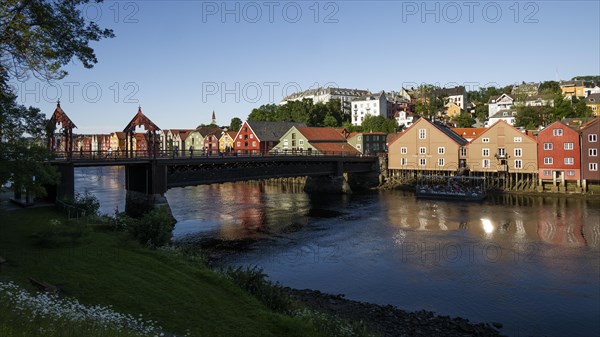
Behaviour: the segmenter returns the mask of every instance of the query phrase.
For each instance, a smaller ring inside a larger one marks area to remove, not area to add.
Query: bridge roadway
[[[52,162],[58,166],[62,173],[66,171],[66,185],[72,185],[72,169],[76,167],[126,166],[126,187],[128,191],[134,191],[146,194],[163,194],[168,188],[218,183],[275,178],[304,176],[311,177],[325,176],[338,177],[345,173],[356,174],[378,172],[378,157],[374,156],[315,155],[281,155],[247,156],[243,155],[235,156],[196,156],[188,157],[180,156],[160,157],[155,159],[147,157],[137,157],[131,158],[108,156],[96,156],[74,153],[71,159],[57,159]],[[71,187],[67,186],[66,194],[70,194]]]

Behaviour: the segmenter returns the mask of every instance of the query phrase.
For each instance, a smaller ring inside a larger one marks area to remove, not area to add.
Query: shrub
[[[38,246],[46,248],[56,248],[67,245],[75,245],[79,244],[81,238],[85,236],[87,230],[85,227],[76,225],[69,225],[63,224],[59,219],[50,219],[47,227],[37,232],[33,233],[34,243]]]
[[[151,248],[156,248],[165,245],[170,242],[174,225],[174,220],[169,212],[162,208],[156,208],[145,214],[139,219],[127,217],[124,219],[129,232],[142,244],[146,245]]]
[[[77,192],[74,199],[66,199],[62,201],[67,204],[83,210],[85,211],[86,216],[96,216],[100,207],[100,203],[97,197],[93,195],[87,191],[83,194]]]
[[[293,303],[290,297],[278,283],[273,283],[267,279],[261,268],[257,267],[248,267],[244,268],[240,267],[234,268],[230,266],[223,273],[233,281],[236,285],[249,292],[270,309],[280,313],[289,314],[293,312],[294,308]]]

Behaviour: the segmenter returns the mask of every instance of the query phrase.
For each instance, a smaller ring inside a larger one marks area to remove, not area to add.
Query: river
[[[600,330],[600,199],[588,200],[578,197],[507,196],[489,197],[484,203],[470,203],[418,200],[410,193],[398,191],[383,191],[364,194],[311,196],[294,187],[236,183],[171,189],[166,194],[177,223],[174,233],[175,239],[217,240],[248,243],[239,253],[227,255],[222,262],[228,265],[261,266],[271,279],[289,287],[315,289],[336,294],[345,294],[346,298],[382,304],[391,304],[406,310],[430,310],[442,315],[461,316],[476,322],[500,322],[504,324],[503,333],[510,336],[599,336]],[[111,168],[76,169],[76,192],[90,191],[100,199],[102,212],[112,214],[115,208],[124,209],[124,186],[123,169]]]

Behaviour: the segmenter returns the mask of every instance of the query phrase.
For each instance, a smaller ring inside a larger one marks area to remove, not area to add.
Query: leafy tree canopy
[[[247,119],[251,121],[284,121],[301,122],[314,127],[321,127],[325,126],[336,127],[341,126],[344,120],[343,114],[341,110],[341,102],[337,98],[326,103],[321,103],[313,104],[312,99],[305,99],[301,101],[292,101],[282,105],[269,104],[253,109]]]
[[[233,117],[235,118],[232,118],[230,124],[229,131],[239,131],[240,128],[243,123],[241,119],[237,117]]]

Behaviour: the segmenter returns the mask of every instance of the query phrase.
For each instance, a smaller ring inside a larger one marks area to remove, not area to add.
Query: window
[[[487,157],[489,156],[489,150],[488,148],[484,148],[483,150],[482,148],[482,156]]]
[[[241,146],[241,142],[238,141],[237,144],[238,148],[239,147]]]
[[[255,138],[254,137],[253,134],[250,134],[249,137],[251,139]]]
[[[482,167],[485,168],[490,168],[490,160],[488,159],[484,159],[482,162]]]
[[[438,166],[444,166],[444,158],[438,158]]]
[[[544,143],[544,150],[553,150],[553,144],[551,143]]]
[[[467,148],[465,147],[461,147],[460,150],[460,156],[465,157],[467,156]]]
[[[520,148],[515,148],[514,151],[514,156],[517,157],[522,157],[522,149]]]
[[[426,139],[426,129],[419,129],[419,139]]]
[[[522,167],[522,160],[518,160],[520,159],[516,160],[515,159],[514,165],[515,169],[521,169]]]
[[[287,139],[285,139],[284,142],[284,147],[288,147],[288,143],[289,144]]]
[[[406,166],[407,164],[407,158],[401,158],[401,164],[402,166]]]
[[[553,157],[545,157],[544,160],[544,164],[550,165],[553,164]]]
[[[544,170],[543,173],[544,176],[550,176],[551,174],[551,170]]]
[[[438,147],[438,154],[444,154],[445,152],[445,147]]]
[[[488,138],[482,138],[482,142],[485,143],[489,143],[490,141],[490,139]]]
[[[568,176],[574,176],[575,174],[576,173],[572,170],[568,170],[567,173]]]
[[[566,157],[564,159],[564,164],[567,165],[573,165],[574,163],[574,158]]]
[[[597,135],[595,134],[589,134],[588,137],[588,141],[591,142],[597,142]]]
[[[422,154],[426,154],[427,152],[426,147],[420,147],[419,149],[419,153]]]
[[[304,140],[302,139],[300,140],[299,141],[299,145],[302,146],[304,145]]]
[[[589,151],[589,156],[595,156],[593,157],[597,156],[597,149],[595,148],[590,148]]]
[[[564,150],[573,150],[574,148],[574,144],[571,142],[565,142],[564,145]]]
[[[360,135],[357,136],[357,141],[362,141],[362,136]]]
[[[589,170],[592,171],[598,171],[598,163],[589,163]]]
[[[361,148],[361,144],[357,144],[356,148],[360,150]],[[302,145],[302,144],[301,143],[301,145]]]
[[[501,157],[505,157],[506,155],[506,153],[505,148],[498,148],[498,156]]]
[[[563,130],[561,129],[553,129],[553,136],[562,136],[563,134]]]
[[[522,142],[522,137],[514,137],[514,139],[513,139],[515,143],[519,143]]]
[[[407,154],[407,147],[401,147],[400,152],[402,154]]]
[[[420,158],[419,161],[419,165],[421,166],[425,166],[426,164],[426,159],[424,158]]]

